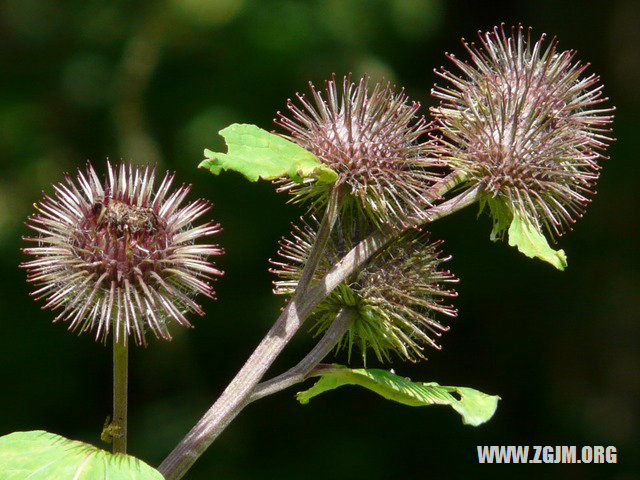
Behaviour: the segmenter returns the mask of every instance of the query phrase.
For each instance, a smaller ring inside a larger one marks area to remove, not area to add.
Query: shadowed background
[[[495,478],[547,478],[640,479],[639,408],[640,389],[637,164],[640,91],[640,17],[636,1],[601,2],[515,2],[506,7],[485,2],[449,2],[433,0],[213,1],[184,0],[127,2],[10,0],[0,3],[0,383],[0,436],[15,430],[43,429],[99,445],[102,425],[111,408],[111,351],[86,335],[76,338],[31,300],[20,269],[23,222],[44,190],[89,159],[103,172],[105,158],[155,164],[177,172],[179,180],[194,185],[194,194],[214,201],[213,216],[225,229],[216,239],[227,251],[216,263],[227,273],[217,284],[218,302],[203,300],[208,316],[194,319],[196,330],[172,329],[175,341],[136,349],[131,354],[130,452],[156,466],[220,393],[267,330],[284,302],[272,296],[267,259],[275,255],[278,239],[303,211],[287,204],[268,182],[252,184],[233,172],[216,177],[196,168],[204,148],[224,147],[216,132],[231,122],[247,122],[272,130],[272,118],[293,94],[336,73],[368,74],[400,84],[428,111],[434,66],[447,65],[445,50],[464,56],[459,37],[474,39],[476,30],[520,22],[559,38],[561,49],[578,49],[577,58],[591,63],[617,108],[610,162],[605,162],[598,194],[573,232],[560,240],[570,262],[564,274],[541,262],[527,259],[505,244],[489,242],[490,220],[474,207],[434,225],[434,238],[445,239],[444,252],[454,254],[448,267],[460,278],[459,317],[442,341],[443,350],[428,352],[429,361],[415,365],[396,362],[389,367],[414,379],[476,388],[503,397],[494,419],[479,428],[463,426],[458,415],[445,407],[413,408],[393,404],[357,387],[338,389],[301,406],[293,399],[294,388],[249,406],[187,475],[191,479],[369,478],[426,478],[444,474],[457,478],[489,469]],[[618,465],[582,466],[489,467],[477,465],[476,445],[616,445]],[[269,373],[277,373],[294,364],[314,343],[302,330]]]

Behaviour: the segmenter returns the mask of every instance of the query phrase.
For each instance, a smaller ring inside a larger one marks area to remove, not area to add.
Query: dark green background
[[[0,7],[0,434],[16,430],[42,429],[99,444],[99,433],[110,408],[110,349],[51,324],[52,314],[30,300],[24,271],[18,270],[23,222],[44,189],[90,159],[103,171],[105,158],[157,163],[194,186],[194,195],[210,198],[216,205],[211,215],[225,227],[217,239],[228,252],[217,263],[228,273],[217,283],[218,302],[203,301],[207,312],[192,331],[176,330],[173,343],[154,342],[131,355],[130,451],[156,466],[217,396],[267,330],[283,302],[272,296],[266,260],[275,254],[277,240],[303,211],[288,205],[269,183],[251,184],[232,172],[216,177],[196,168],[204,147],[221,148],[217,131],[231,122],[250,122],[271,130],[274,115],[296,91],[307,91],[306,81],[322,82],[333,72],[382,76],[406,87],[411,97],[429,107],[434,68],[446,63],[445,50],[464,55],[459,37],[474,38],[476,30],[520,22],[559,38],[561,48],[572,49],[599,74],[617,110],[614,128],[618,141],[611,148],[595,198],[586,215],[560,243],[569,256],[569,268],[563,273],[489,240],[490,220],[471,209],[434,225],[434,237],[445,239],[445,251],[454,255],[449,267],[460,277],[459,317],[443,341],[444,349],[418,365],[393,363],[396,372],[421,380],[474,387],[503,397],[493,421],[478,428],[463,426],[458,416],[445,407],[417,409],[393,404],[363,390],[344,388],[313,400],[307,407],[295,403],[292,389],[250,406],[193,468],[190,479],[325,479],[460,478],[467,473],[483,478],[640,478],[639,407],[640,389],[638,239],[638,157],[640,52],[639,2],[512,2],[507,6],[485,2],[452,2],[432,0],[346,1],[175,0],[162,2],[9,0]],[[618,465],[580,466],[491,467],[477,465],[476,445],[616,445]],[[289,368],[313,343],[303,331],[280,358],[271,373]]]

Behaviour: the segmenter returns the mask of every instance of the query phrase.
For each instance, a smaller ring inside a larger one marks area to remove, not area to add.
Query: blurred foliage
[[[634,0],[610,2],[472,2],[433,0],[230,0],[100,1],[4,0],[0,5],[0,148],[1,385],[0,435],[15,430],[43,429],[99,445],[99,433],[110,408],[110,350],[86,337],[75,338],[29,298],[23,272],[18,269],[23,222],[44,190],[90,158],[98,168],[105,158],[152,164],[177,171],[179,180],[194,184],[194,196],[205,196],[215,203],[212,215],[225,229],[218,239],[228,253],[218,262],[227,273],[217,286],[220,301],[206,303],[207,317],[197,320],[194,331],[176,331],[175,340],[132,352],[130,452],[156,466],[221,391],[268,328],[283,303],[272,295],[266,260],[275,254],[277,241],[302,210],[293,207],[267,183],[251,184],[232,172],[216,178],[197,168],[204,147],[220,150],[225,146],[216,132],[232,122],[251,123],[270,130],[276,110],[284,108],[287,98],[335,74],[365,73],[403,85],[411,97],[429,107],[433,67],[445,64],[444,51],[464,55],[459,39],[502,22],[532,25],[537,33],[557,34],[562,48],[576,48],[578,58],[591,63],[618,109],[614,130],[618,139],[604,168],[598,194],[583,220],[559,244],[572,260],[565,273],[521,256],[513,248],[489,242],[490,218],[468,211],[434,225],[434,238],[446,238],[445,251],[455,254],[450,266],[460,279],[459,319],[427,363],[392,365],[399,374],[476,388],[503,397],[493,421],[473,430],[442,409],[417,410],[391,404],[361,390],[336,391],[303,408],[295,403],[292,390],[258,402],[241,415],[194,468],[189,478],[357,478],[384,479],[447,473],[456,477],[478,471],[475,445],[617,445],[619,465],[521,468],[518,478],[566,478],[640,478],[640,409],[639,297],[637,168],[640,91],[640,13]],[[301,334],[274,366],[273,373],[289,367],[313,344],[308,335]],[[511,469],[501,468],[491,476],[512,478]]]

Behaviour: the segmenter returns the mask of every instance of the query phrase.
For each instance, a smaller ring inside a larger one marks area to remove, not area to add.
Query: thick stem
[[[342,308],[329,328],[321,339],[316,345],[298,364],[282,374],[270,380],[259,383],[246,403],[249,403],[278,392],[305,380],[310,373],[338,343],[347,330],[355,318],[356,312],[350,308]]]
[[[127,449],[127,419],[128,397],[128,346],[121,338],[119,342],[116,335],[114,333],[113,348],[113,419],[111,425],[113,427],[113,453],[126,453]]]
[[[162,463],[158,468],[167,480],[179,480],[230,422],[249,402],[249,398],[261,378],[316,305],[341,283],[364,264],[372,254],[381,248],[397,235],[397,230],[389,228],[375,232],[356,246],[330,270],[319,284],[311,288],[301,296],[294,295],[265,337],[238,373],[219,398]],[[423,224],[431,222],[455,212],[475,202],[480,192],[480,187],[474,187],[428,210]],[[444,193],[442,185],[438,184],[432,189],[436,198]],[[443,183],[451,184],[452,180],[451,176],[444,178]]]
[[[267,334],[247,361],[219,398],[162,463],[158,468],[167,480],[180,479],[191,466],[247,403],[248,398],[259,381],[275,359],[297,331],[313,306],[299,305],[300,299],[305,297],[305,293],[323,253],[338,215],[340,196],[340,186],[332,191],[327,208],[320,225],[316,239],[303,270],[299,284],[292,298]]]

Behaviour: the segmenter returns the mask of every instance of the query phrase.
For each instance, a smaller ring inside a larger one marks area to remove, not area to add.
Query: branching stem
[[[299,328],[313,306],[302,301],[330,236],[334,224],[338,216],[340,196],[340,187],[336,187],[331,194],[328,205],[320,225],[317,237],[301,275],[301,281],[292,298],[267,334],[232,381],[217,400],[158,468],[167,480],[180,479],[197,459],[246,405],[249,396],[266,371]]]
[[[299,288],[267,334],[247,361],[219,398],[161,464],[158,469],[167,480],[179,480],[200,456],[235,417],[251,400],[256,386],[275,359],[297,331],[315,306],[335,288],[363,265],[370,256],[394,238],[399,232],[389,227],[372,234],[355,247],[325,275],[322,281],[307,290]],[[474,187],[426,211],[425,220],[421,223],[428,223],[453,213],[475,202],[480,192],[480,187]],[[336,208],[328,207],[321,224],[330,225],[326,234],[319,232],[308,261],[303,270],[302,277],[307,272],[309,283],[320,259],[335,220],[327,219],[329,215],[337,217],[339,194],[335,192]],[[432,198],[439,198],[463,179],[457,173],[446,177],[432,188],[431,193]]]
[[[355,317],[355,311],[352,309],[342,308],[329,328],[318,343],[298,364],[282,374],[270,380],[259,383],[255,388],[247,403],[249,403],[278,392],[303,381],[307,378],[310,373],[338,343],[353,321]]]

